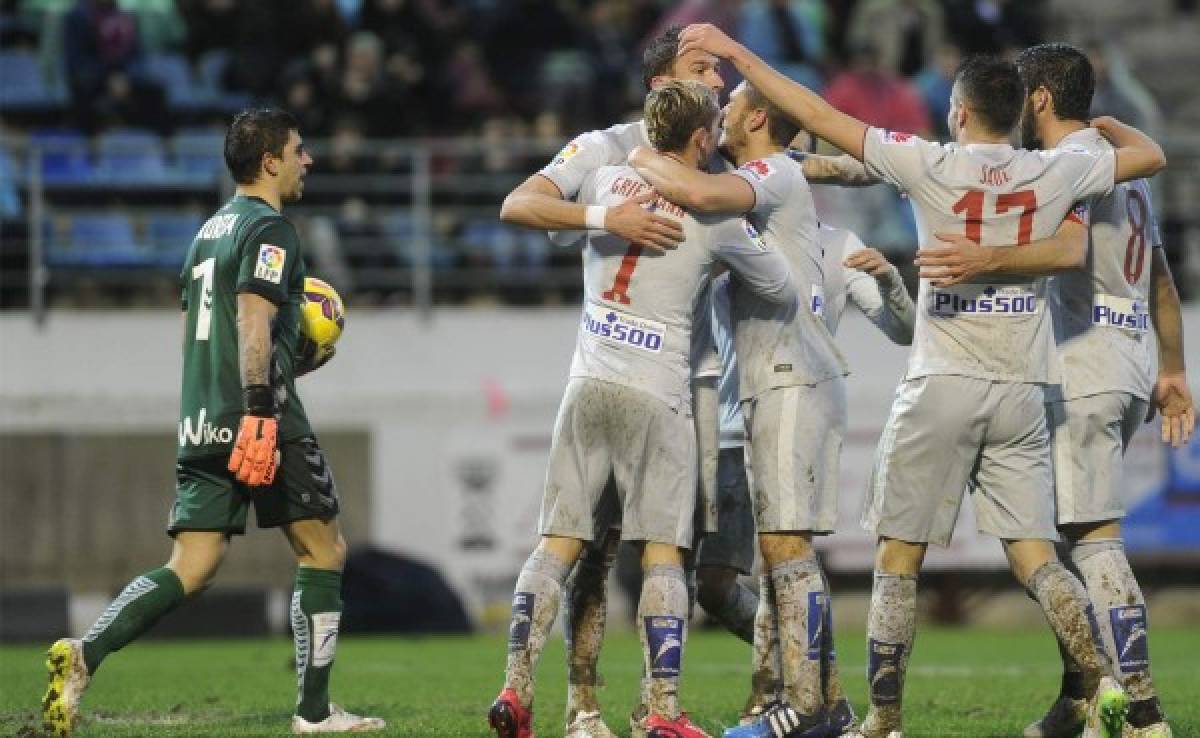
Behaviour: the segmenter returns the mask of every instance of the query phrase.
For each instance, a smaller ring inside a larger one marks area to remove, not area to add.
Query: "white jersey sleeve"
[[[563,198],[568,200],[575,199],[579,193],[585,178],[589,173],[603,166],[614,166],[623,164],[627,153],[621,150],[619,142],[608,130],[599,130],[582,134],[567,144],[539,173],[557,186]]]
[[[930,142],[912,134],[871,127],[865,134],[863,152],[863,162],[868,174],[879,178],[906,192],[914,190],[927,175],[931,167],[943,157],[945,149],[939,144]]]
[[[728,266],[751,291],[761,298],[770,302],[781,304],[792,303],[800,296],[790,273],[787,259],[778,251],[768,245],[754,227],[744,218],[727,218],[711,224],[709,237],[715,257]]]
[[[914,303],[897,271],[893,268],[893,276],[887,283],[886,290],[881,290],[879,281],[872,276],[859,270],[843,267],[846,272],[846,287],[848,299],[856,305],[873,324],[893,342],[902,345],[911,345],[916,315]],[[854,243],[847,243],[848,254],[864,247],[857,237],[851,234]]]
[[[753,190],[755,197],[755,205],[750,211],[756,213],[769,213],[784,204],[792,192],[795,179],[790,173],[785,171],[776,163],[772,163],[771,157],[748,161],[730,172],[747,182]]]

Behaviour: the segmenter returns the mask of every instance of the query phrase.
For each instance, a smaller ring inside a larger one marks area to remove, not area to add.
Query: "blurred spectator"
[[[503,106],[503,98],[484,63],[479,47],[471,41],[461,41],[454,50],[443,71],[445,87],[449,90],[451,108],[457,115],[451,115],[446,122],[452,126],[457,123],[464,126],[471,125],[487,114],[499,111]]]
[[[284,106],[296,119],[299,126],[304,135],[311,138],[328,135],[328,112],[319,98],[321,88],[316,82],[310,67],[302,62],[290,66],[284,77],[281,97]]]
[[[287,53],[290,58],[312,56],[327,56],[332,53],[336,58],[336,52],[349,34],[335,0],[299,0],[286,17],[286,24],[283,30],[288,40]]]
[[[1161,126],[1161,113],[1151,93],[1134,76],[1118,50],[1110,44],[1095,39],[1084,44],[1084,50],[1092,65],[1095,78],[1095,90],[1090,113],[1094,116],[1110,115],[1153,136]]]
[[[110,125],[132,125],[164,129],[167,124],[164,92],[160,86],[145,76],[140,67],[142,56],[136,16],[117,7],[115,0],[79,0],[64,18],[63,39],[67,74],[72,103],[79,121],[85,128],[93,129],[103,123]]]
[[[119,0],[120,9],[136,14],[139,22],[141,42],[149,52],[179,51],[183,49],[186,39],[187,29],[175,0]]]
[[[932,61],[913,81],[927,107],[933,128],[939,140],[946,141],[949,137],[947,122],[949,110],[949,99],[957,69],[961,61],[961,54],[957,48],[950,44],[943,44],[936,52]]]
[[[232,50],[236,43],[236,34],[230,31],[237,28],[239,14],[236,0],[178,0],[178,4],[185,23],[187,32],[186,51],[194,59],[209,51],[220,49]]]
[[[574,50],[578,43],[576,27],[558,3],[549,3],[538,0],[510,0],[499,4],[484,35],[484,54],[493,78],[505,93],[513,107],[525,114],[531,115],[538,110],[542,91],[530,81],[540,81],[543,77],[543,65],[551,51]]]
[[[338,119],[334,126],[330,140],[330,147],[328,155],[321,163],[321,169],[331,174],[339,175],[371,173],[374,169],[374,158],[366,145],[362,121],[352,116],[343,116]]]
[[[685,26],[696,23],[710,23],[716,26],[732,37],[738,37],[738,15],[740,0],[681,0],[672,9],[662,15],[645,41],[675,25]]]
[[[752,0],[742,6],[737,23],[739,40],[780,72],[812,89],[821,90],[822,81],[817,70],[824,56],[824,6],[815,0]]]
[[[350,37],[346,44],[344,64],[338,86],[333,94],[335,108],[340,112],[356,116],[362,121],[368,135],[374,136],[394,135],[397,129],[395,118],[401,109],[403,92],[384,71],[384,47],[379,38],[369,31],[358,31]]]
[[[426,23],[424,15],[416,8],[414,0],[365,0],[361,10],[359,27],[370,30],[379,36],[389,51],[408,47],[415,43],[420,45],[422,56],[429,52],[436,33],[433,27]]]
[[[1042,42],[1043,14],[1043,1],[1039,0],[944,0],[949,32],[964,54],[989,53],[999,53],[1011,48],[1022,48]]]
[[[632,61],[635,57],[634,47],[638,36],[630,3],[617,0],[597,0],[586,12],[586,22],[582,30],[581,47],[590,59],[592,72],[591,89],[593,120],[610,121],[623,114],[626,104],[623,92],[627,89]],[[578,124],[578,128],[590,127]]]
[[[871,46],[877,50],[882,66],[901,76],[909,77],[920,71],[932,60],[936,50],[942,46],[945,36],[945,20],[942,8],[936,0],[862,0],[857,6],[850,25],[849,34],[850,47]]]
[[[877,52],[872,46],[862,45],[851,50],[851,65],[832,79],[826,91],[826,98],[834,107],[874,126],[926,136],[930,134],[929,114],[919,94],[911,84],[899,78],[889,69],[882,66]]]

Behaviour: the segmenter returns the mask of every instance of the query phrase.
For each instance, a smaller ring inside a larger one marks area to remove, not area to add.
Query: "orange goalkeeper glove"
[[[241,420],[228,467],[238,481],[251,486],[269,485],[273,481],[278,463],[277,445],[278,423],[273,414],[273,394],[269,387],[262,385],[252,385],[244,389],[247,413]]]

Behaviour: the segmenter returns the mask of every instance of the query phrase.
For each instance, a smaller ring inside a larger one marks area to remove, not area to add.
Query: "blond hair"
[[[707,86],[699,82],[687,80],[673,80],[648,93],[645,101],[644,115],[649,141],[659,151],[678,153],[684,149],[695,130],[710,128],[719,113],[719,109],[715,92]]]

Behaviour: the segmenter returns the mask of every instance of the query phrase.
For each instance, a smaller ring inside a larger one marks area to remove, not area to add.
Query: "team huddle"
[[[599,714],[596,670],[606,614],[606,577],[620,539],[640,546],[643,575],[636,622],[643,649],[641,697],[630,718],[631,735],[670,738],[705,737],[682,709],[678,693],[691,608],[696,603],[753,647],[753,675],[744,714],[726,736],[901,738],[903,688],[915,632],[917,576],[928,544],[948,545],[963,498],[969,493],[980,530],[1001,539],[1014,575],[1044,612],[1060,646],[1064,673],[1059,696],[1025,736],[1171,736],[1150,677],[1144,600],[1124,554],[1120,532],[1122,455],[1138,425],[1161,412],[1163,441],[1178,445],[1190,438],[1195,421],[1184,371],[1180,311],[1144,182],[1167,164],[1156,142],[1109,117],[1088,121],[1094,81],[1086,56],[1064,43],[1033,46],[1012,62],[983,57],[966,61],[955,75],[948,124],[955,143],[940,144],[862,124],[776,71],[710,24],[664,32],[644,52],[645,119],[581,135],[505,199],[501,220],[551,232],[556,244],[582,244],[585,296],[570,378],[556,419],[539,524],[541,539],[515,583],[504,687],[487,716],[499,738],[533,737],[534,669],[563,602],[568,650],[567,737],[613,737]],[[860,721],[842,691],[833,644],[828,583],[811,546],[814,536],[835,534],[839,457],[846,424],[846,363],[833,338],[847,299],[856,303],[890,340],[913,347],[879,446],[861,523],[879,539],[867,630],[869,708]],[[889,183],[911,198],[919,233],[920,289],[914,306],[895,268],[851,233],[819,223],[808,182],[849,186]],[[744,79],[721,109],[719,60],[729,60]],[[794,148],[805,136],[823,139],[846,153],[836,158],[803,154]],[[757,594],[737,581],[753,569],[757,542],[764,571]],[[1065,563],[1054,548],[1060,539],[1070,555]],[[1009,144],[1018,128],[1024,149]]]
[[[1014,575],[1045,613],[1063,657],[1061,694],[1024,733],[1031,738],[1168,738],[1172,735],[1150,677],[1145,601],[1123,551],[1121,459],[1138,425],[1161,412],[1163,441],[1178,446],[1191,438],[1195,420],[1185,374],[1179,301],[1162,251],[1146,181],[1167,163],[1156,142],[1111,118],[1087,120],[1094,80],[1086,56],[1062,43],[1027,48],[1014,63],[988,58],[968,60],[956,74],[948,122],[955,144],[866,126],[780,74],[711,25],[665,31],[644,53],[645,120],[581,135],[505,199],[501,220],[551,232],[559,245],[582,244],[585,297],[570,376],[555,425],[539,524],[541,539],[515,583],[504,686],[487,716],[499,738],[533,738],[534,667],[563,604],[568,656],[567,737],[610,738],[597,698],[597,667],[607,613],[605,582],[621,539],[640,545],[643,576],[636,621],[644,655],[640,702],[629,717],[635,738],[704,738],[678,699],[689,616],[695,603],[753,647],[750,695],[730,738],[902,738],[902,697],[915,634],[917,577],[928,543],[948,545],[963,498],[969,493],[980,529],[1001,539]],[[78,722],[80,700],[103,661],[210,584],[253,505],[258,526],[281,528],[298,566],[289,610],[296,655],[297,700],[290,728],[296,734],[376,731],[386,724],[331,703],[329,690],[342,608],[341,581],[346,552],[335,482],[296,391],[295,378],[330,359],[301,340],[307,274],[298,236],[282,207],[300,198],[311,161],[292,115],[262,108],[238,114],[225,136],[225,159],[238,191],[197,232],[180,275],[184,340],[176,496],[168,525],[174,548],[168,562],[133,579],[82,637],[53,643],[42,713],[47,734],[70,737]],[[890,341],[913,347],[877,452],[862,522],[879,540],[867,628],[869,707],[860,722],[842,689],[833,642],[829,586],[812,547],[814,536],[834,534],[849,368],[833,337],[847,301],[855,303]],[[819,222],[808,182],[857,186],[887,182],[909,196],[918,222],[921,286],[915,305],[895,268],[851,233]],[[720,59],[730,60],[744,78],[721,109]],[[835,158],[803,154],[808,138],[822,138],[846,153]],[[740,582],[760,554],[764,567],[757,593]],[[1008,143],[1018,127],[1024,149]]]

